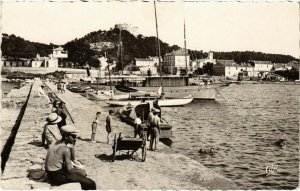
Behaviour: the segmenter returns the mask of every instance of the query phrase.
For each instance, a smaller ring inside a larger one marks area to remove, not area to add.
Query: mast
[[[122,44],[121,30],[122,31],[120,28],[119,39],[119,44],[120,58],[119,62],[121,63],[121,73],[123,76],[123,64],[122,49],[123,49]]]
[[[110,90],[112,90],[112,83],[110,74],[109,63],[107,61],[108,72],[110,84]],[[106,57],[106,51],[105,53],[105,59]]]
[[[185,21],[185,17],[184,20],[184,41],[185,55],[185,59],[186,71],[186,75],[188,75],[187,61],[187,57],[186,42],[186,34]]]
[[[155,16],[156,28],[157,41],[158,49],[158,57],[160,69],[160,80],[161,82],[162,92],[164,92],[163,89],[163,85],[162,74],[162,70],[161,55],[160,44],[159,40],[158,29],[157,19],[156,6],[156,1],[154,1]]]

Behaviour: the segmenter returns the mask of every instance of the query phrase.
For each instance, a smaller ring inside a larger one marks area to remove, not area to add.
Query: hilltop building
[[[130,25],[132,24],[123,23],[121,24],[116,24],[115,27],[116,28],[120,30],[125,30],[136,36],[138,35],[138,27],[134,26]]]

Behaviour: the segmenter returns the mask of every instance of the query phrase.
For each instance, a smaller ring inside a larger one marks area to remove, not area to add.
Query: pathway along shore
[[[108,107],[103,103],[97,104],[84,97],[66,90],[66,94],[57,94],[59,98],[66,102],[67,108],[74,121],[73,125],[80,129],[82,138],[76,141],[76,155],[77,159],[83,162],[87,173],[89,177],[96,181],[97,189],[105,190],[112,189],[118,190],[123,189],[131,190],[152,189],[172,189],[176,190],[181,189],[236,189],[236,186],[229,180],[207,168],[198,162],[187,157],[181,154],[170,152],[167,147],[160,143],[158,148],[163,148],[158,152],[153,152],[147,151],[147,157],[145,163],[138,160],[131,160],[123,157],[111,162],[113,135],[111,137],[110,144],[106,144],[105,119],[108,113]],[[40,183],[30,180],[26,177],[28,168],[40,168],[44,163],[46,152],[44,148],[38,146],[41,141],[42,128],[45,123],[46,116],[50,113],[51,108],[46,99],[42,97],[37,97],[37,91],[42,82],[34,82],[21,123],[15,138],[14,143],[3,173],[1,177],[1,189],[54,189],[47,183]],[[97,111],[101,112],[101,118],[102,124],[98,127],[96,137],[97,143],[90,143],[91,126],[94,116]],[[121,132],[124,136],[133,134],[132,128],[114,117],[113,129],[113,133],[117,133]],[[47,82],[48,87],[56,93],[56,86]],[[73,123],[69,118],[68,123]]]

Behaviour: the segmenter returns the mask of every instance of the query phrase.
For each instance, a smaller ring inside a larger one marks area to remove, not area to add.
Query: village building
[[[169,53],[166,54],[163,59],[163,72],[167,73],[165,74],[177,75],[181,75],[179,74],[183,71],[186,71],[186,66],[188,71],[192,71],[193,70],[191,66],[190,65],[190,56],[187,52],[186,59],[185,57],[185,53],[184,49],[178,49],[180,50],[173,51]]]
[[[20,58],[8,58],[2,57],[2,59],[1,59],[3,64],[2,67],[30,67],[30,63],[31,61],[30,59]]]

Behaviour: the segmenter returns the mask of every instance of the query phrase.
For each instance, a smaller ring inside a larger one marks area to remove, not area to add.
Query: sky
[[[186,24],[186,40],[188,49],[208,51],[258,51],[268,53],[287,54],[299,58],[299,6],[296,2],[267,3],[211,2],[189,2],[178,1],[174,2],[156,2],[157,9],[159,38],[170,45],[177,45],[184,48],[184,19]],[[6,2],[2,3],[2,10],[1,25],[2,33],[14,34],[23,38],[31,41],[49,44],[50,43],[62,45],[76,38],[80,38],[93,31],[102,30],[108,30],[118,23],[127,23],[138,27],[138,32],[144,36],[156,36],[154,8],[153,2],[144,2],[140,1],[130,2],[104,2]]]

